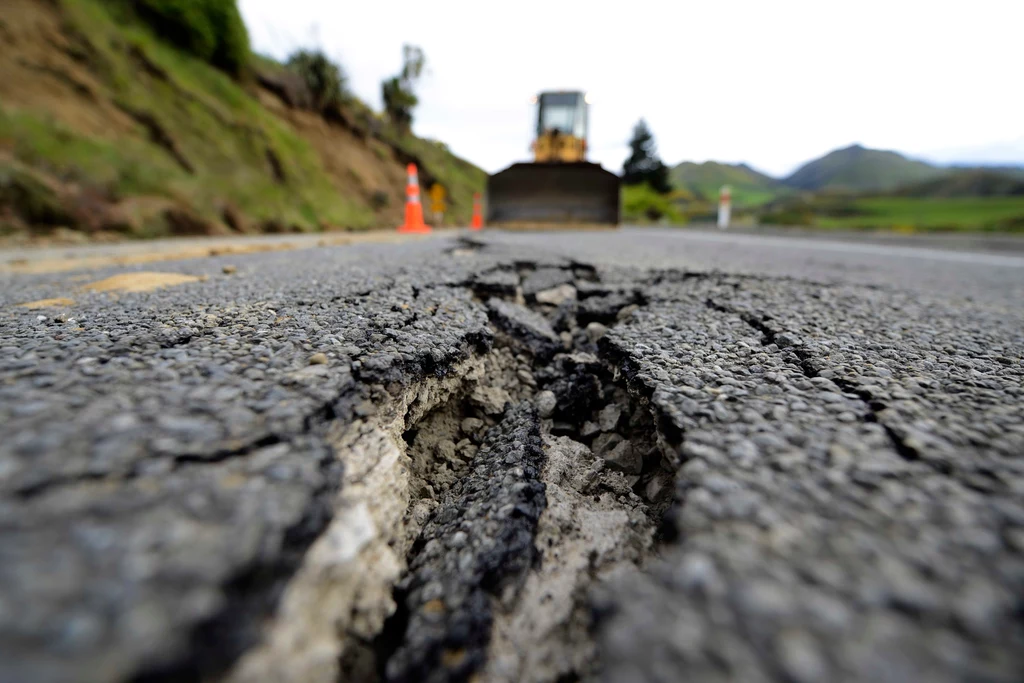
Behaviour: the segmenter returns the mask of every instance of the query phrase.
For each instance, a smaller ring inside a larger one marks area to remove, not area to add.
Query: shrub
[[[340,65],[333,62],[320,50],[300,50],[290,55],[286,65],[302,78],[313,97],[316,109],[323,111],[329,108],[340,106],[348,99],[346,75]]]
[[[250,58],[249,40],[246,28],[234,0],[136,0],[132,5],[140,18],[146,22],[159,36],[184,50],[235,77],[244,75]]]
[[[685,218],[676,206],[672,203],[668,197],[656,191],[646,184],[624,186],[622,192],[622,205],[623,217],[629,221],[658,221],[664,219],[672,223],[685,223]]]

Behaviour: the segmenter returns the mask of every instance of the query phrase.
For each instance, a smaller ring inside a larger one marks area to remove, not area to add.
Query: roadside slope
[[[9,0],[0,27],[0,123],[0,236],[49,234],[140,237],[239,232],[288,232],[392,226],[401,216],[407,162],[418,162],[423,183],[438,181],[448,189],[451,221],[468,221],[472,192],[483,187],[485,173],[432,142],[399,135],[358,101],[330,118],[304,109],[259,73],[267,65],[254,62],[254,73],[238,81],[157,38],[146,28],[115,13],[114,5],[93,0]]]

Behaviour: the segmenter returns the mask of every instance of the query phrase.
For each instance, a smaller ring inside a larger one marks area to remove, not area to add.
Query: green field
[[[733,206],[738,207],[758,207],[772,201],[785,194],[785,190],[764,190],[741,188],[731,188],[731,197]],[[716,192],[711,192],[710,196],[712,201],[717,201],[718,196]]]
[[[853,204],[859,215],[837,216],[816,216],[815,223],[821,227],[838,228],[868,228],[906,230],[1008,230],[1018,232],[1024,231],[1024,196],[1010,197],[958,198],[922,198],[880,197],[856,199]]]

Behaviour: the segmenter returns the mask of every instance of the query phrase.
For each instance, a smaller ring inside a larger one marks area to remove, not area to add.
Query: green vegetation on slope
[[[195,171],[168,183],[165,193],[184,195],[201,211],[215,216],[221,202],[232,201],[257,222],[275,221],[304,230],[317,230],[322,224],[368,226],[373,215],[351,197],[341,197],[325,174],[314,149],[294,131],[263,108],[233,80],[159,40],[147,28],[137,25],[119,26],[92,0],[63,0],[74,23],[101,53],[112,73],[109,81],[115,101],[135,119],[148,115],[174,139],[186,161]],[[149,60],[164,76],[144,76],[130,60],[133,50],[118,49],[125,38],[141,58]]]
[[[82,209],[64,211],[67,228],[144,236],[236,230],[305,231],[393,226],[404,199],[404,164],[412,160],[421,165],[421,182],[439,182],[449,190],[452,218],[469,222],[472,193],[483,189],[485,173],[449,153],[443,145],[399,133],[361,102],[334,98],[322,117],[308,92],[303,102],[268,108],[266,91],[258,91],[254,78],[232,78],[213,50],[180,47],[182,41],[161,29],[159,39],[144,18],[143,6],[183,12],[180,26],[188,26],[206,8],[224,9],[232,0],[198,3],[149,0],[129,10],[121,0],[14,0],[8,17],[24,26],[19,44],[52,51],[46,75],[21,68],[28,60],[10,52],[0,60],[0,110],[0,233],[21,230],[33,223],[13,202],[26,196],[25,188],[46,186],[60,202]],[[267,69],[270,63],[250,56],[245,38],[246,72]],[[58,102],[45,97],[57,84],[67,92]],[[302,74],[276,64],[272,65],[302,85]],[[216,29],[217,45],[224,35]]]
[[[895,152],[869,149],[856,144],[849,147],[833,151],[820,158],[807,163],[782,181],[785,185],[802,190],[838,190],[854,192],[892,190],[902,185],[931,179],[943,174],[944,170],[920,161],[911,160]]]
[[[20,166],[23,173],[30,173],[26,168],[49,168],[59,171],[63,177],[121,197],[140,194],[173,197],[174,185],[187,179],[184,171],[165,155],[157,153],[144,141],[131,138],[115,141],[80,135],[52,117],[33,112],[0,109],[0,140],[12,142],[14,160],[0,160],[0,165],[12,169]]]
[[[240,208],[249,220],[303,230],[317,230],[326,225],[368,227],[374,214],[352,198],[341,195],[326,176],[315,151],[286,124],[270,114],[225,73],[155,37],[144,24],[119,21],[105,4],[94,0],[62,0],[63,17],[92,73],[99,77],[103,90],[93,94],[119,116],[111,124],[109,137],[85,134],[60,121],[59,112],[4,107],[0,112],[0,139],[10,142],[14,158],[65,179],[71,179],[114,201],[140,195],[165,198],[210,225],[219,222],[227,204]],[[130,228],[138,236],[166,235],[173,229],[160,213]]]
[[[787,190],[778,181],[743,164],[735,165],[708,161],[703,163],[683,162],[671,169],[670,178],[674,188],[688,190],[696,199],[711,202],[717,202],[720,190],[723,185],[730,185],[733,202],[736,207],[745,207],[761,205],[773,199]]]

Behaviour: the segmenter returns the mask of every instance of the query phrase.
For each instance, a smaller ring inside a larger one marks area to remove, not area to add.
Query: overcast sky
[[[632,126],[640,116],[648,120],[665,163],[693,160],[744,161],[771,174],[786,174],[804,161],[853,142],[939,160],[1024,162],[1024,0],[859,0],[855,2],[776,0],[698,2],[641,0],[598,2],[578,0],[521,0],[505,3],[444,1],[239,0],[255,49],[283,60],[296,47],[319,46],[345,66],[353,92],[379,110],[381,80],[399,70],[403,41],[423,47],[430,68],[420,87],[415,133],[444,141],[457,153],[491,172],[528,158],[533,114],[530,96],[545,89],[580,89],[591,93],[591,158],[614,170],[620,170]]]

